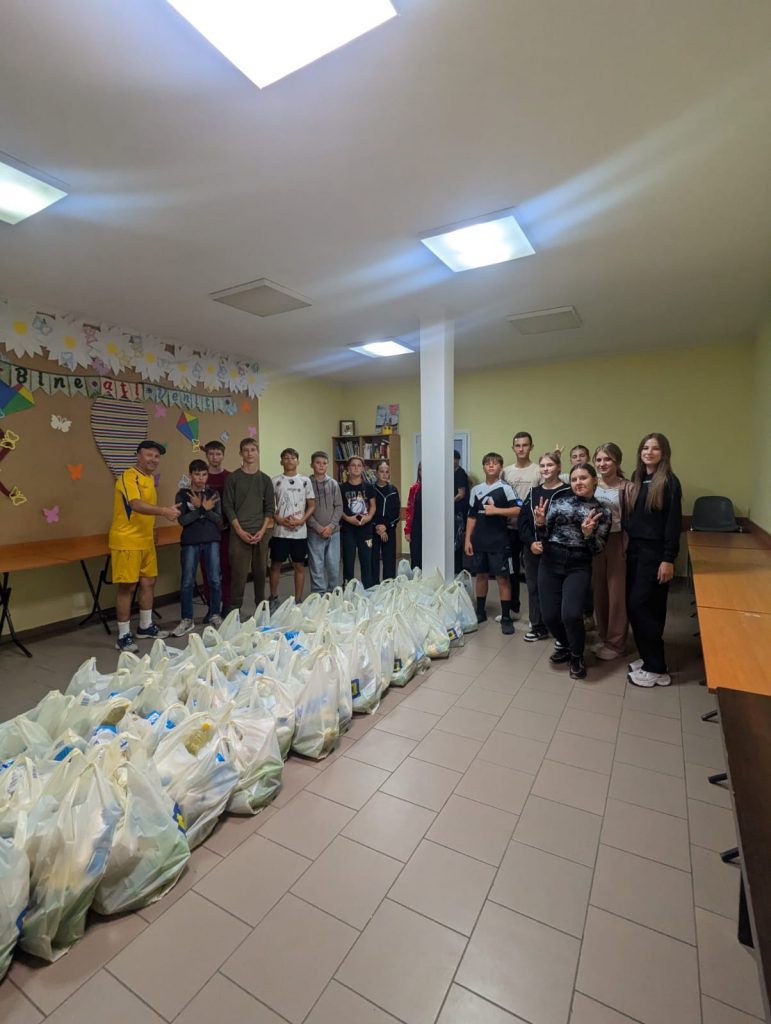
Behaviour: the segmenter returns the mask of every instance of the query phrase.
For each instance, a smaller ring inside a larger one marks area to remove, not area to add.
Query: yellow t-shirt
[[[140,513],[131,509],[129,502],[138,499],[153,505],[157,505],[157,495],[153,477],[142,473],[133,466],[116,479],[113,516],[109,536],[109,547],[118,550],[141,550],[153,547],[153,532],[155,524],[155,516]]]

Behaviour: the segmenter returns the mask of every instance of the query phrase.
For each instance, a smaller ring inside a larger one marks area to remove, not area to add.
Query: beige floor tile
[[[761,1024],[758,1018],[745,1014],[741,1011],[703,995],[702,1004],[703,1024]]]
[[[632,1019],[583,995],[579,992],[575,992],[570,1020],[570,1024],[636,1024]]]
[[[567,706],[559,722],[559,730],[608,742],[615,742],[618,729],[618,723],[616,719],[609,716],[583,711]]]
[[[555,693],[522,687],[514,698],[510,706],[511,709],[518,708],[545,715],[560,716],[565,708],[569,695],[568,689],[561,693]]]
[[[295,755],[290,755],[284,766],[282,777],[282,786],[271,806],[279,809],[285,806],[309,783],[317,778],[318,770],[309,762],[302,761]]]
[[[457,699],[455,707],[464,708],[500,717],[508,707],[512,699],[512,695],[482,688],[470,687]]]
[[[683,819],[609,798],[601,834],[601,843],[686,871],[690,871],[690,860],[687,822]]]
[[[546,756],[553,761],[610,775],[613,763],[614,743],[581,736],[558,729],[548,749]]]
[[[690,733],[684,733],[683,740],[685,759],[688,763],[708,767],[716,767],[716,770],[725,770],[725,758],[721,739],[719,734],[713,736],[697,736]]]
[[[741,868],[738,861],[724,863],[717,852],[691,845],[691,858],[695,906],[726,917],[734,921],[738,918],[739,895]]]
[[[516,815],[453,794],[449,799],[426,835],[427,839],[495,866],[500,863],[517,821]]]
[[[633,710],[676,719],[680,720],[681,714],[679,697],[677,687],[673,686],[666,688],[657,687],[651,688],[637,687],[630,683],[627,686],[624,698],[624,707]]]
[[[443,715],[452,707],[457,699],[455,695],[427,687],[422,687],[402,702],[401,707],[437,715]]]
[[[442,661],[441,670],[451,674],[456,674],[467,678],[469,674],[476,675],[485,670],[495,661],[499,653],[498,648],[490,648],[481,645],[473,651],[469,650],[469,657],[452,656],[446,661]]]
[[[545,759],[533,784],[532,794],[548,799],[564,803],[595,814],[603,814],[606,796],[609,783],[609,777],[600,773],[562,764]]]
[[[356,939],[356,930],[288,893],[261,922],[222,967],[222,973],[293,1024],[303,1021]]]
[[[256,925],[311,864],[310,860],[258,834],[249,839],[198,883],[195,891],[251,926]]]
[[[342,985],[332,979],[304,1024],[366,1024],[400,1024],[395,1018],[348,988]]]
[[[505,767],[536,775],[547,749],[547,743],[514,735],[497,729],[492,732],[479,753],[479,759]]]
[[[435,818],[434,812],[410,802],[379,792],[360,810],[341,833],[347,837],[402,861],[408,860]]]
[[[452,708],[442,717],[437,725],[437,729],[459,736],[481,741],[485,740],[496,726],[499,716],[462,708]]]
[[[480,673],[472,685],[473,689],[479,688],[514,696],[523,686],[524,682],[531,670],[531,665],[527,663],[503,662],[502,660],[499,664],[493,663]]]
[[[476,677],[477,673],[470,667],[467,676],[452,672],[447,672],[440,669],[431,672],[424,685],[430,689],[435,689],[448,694],[453,694],[459,697],[467,692]]]
[[[382,699],[376,715],[355,715],[345,735],[358,742],[362,738],[387,714],[396,708],[405,697],[400,690],[389,689]]]
[[[243,923],[193,892],[189,892],[157,921],[150,926],[110,962],[109,971],[167,1019],[172,1019],[208,980],[249,933],[249,928]],[[185,985],[169,984],[169,978],[186,978]]]
[[[550,741],[557,727],[560,718],[555,715],[546,715],[510,706],[499,720],[497,729],[525,738],[546,742]]]
[[[700,1024],[699,979],[695,948],[591,906],[588,913],[576,985],[580,992],[645,1024]]]
[[[470,935],[495,875],[495,868],[443,846],[424,840],[417,849],[388,893],[390,899],[435,921],[465,935]]]
[[[615,668],[608,675],[602,674],[610,667],[603,663],[593,660],[589,653],[589,673],[587,679],[575,684],[597,694],[605,694],[623,697],[627,689],[626,670],[627,661],[623,661],[624,670]]]
[[[439,811],[462,777],[460,773],[443,767],[408,757],[381,787],[381,792],[415,803],[434,811]]]
[[[520,1018],[512,1015],[470,991],[458,985],[453,985],[450,990],[441,1013],[436,1024],[527,1024]]]
[[[400,706],[379,720],[376,726],[378,730],[383,731],[415,740],[420,740],[430,731],[439,720],[440,716],[406,708]]]
[[[528,676],[523,685],[523,689],[535,689],[547,693],[555,693],[565,697],[572,689],[575,682],[561,669],[551,669],[547,671],[542,671],[536,668]]]
[[[492,901],[579,938],[582,934],[592,880],[592,872],[590,868],[515,841],[511,842],[496,876],[490,895]]]
[[[602,822],[602,817],[563,804],[530,795],[514,830],[514,839],[537,848],[590,867],[594,867]]]
[[[134,913],[113,918],[103,918],[90,914],[84,937],[72,947],[68,954],[49,964],[45,964],[37,958],[18,952],[11,964],[9,978],[43,1013],[49,1014],[147,928],[147,922]],[[6,1020],[0,1013],[0,1020]]]
[[[347,806],[356,810],[360,809],[389,776],[388,771],[344,757],[319,775],[318,779],[314,780],[306,786],[306,791]]]
[[[302,791],[261,829],[260,835],[313,860],[348,823],[354,815],[354,810],[310,793]]]
[[[592,691],[588,686],[574,686],[566,706],[595,714],[601,714],[620,719],[624,698],[620,696]]]
[[[753,952],[737,941],[735,922],[697,907],[696,914],[697,937],[702,990],[704,994],[754,1016],[762,1019],[764,1015],[757,961]]]
[[[591,896],[592,905],[691,944],[696,942],[691,875],[688,873],[602,844],[599,848]]]
[[[476,760],[467,771],[455,791],[456,795],[465,797],[514,814],[519,814],[524,804],[533,783],[533,775]]]
[[[356,761],[363,762],[388,771],[393,771],[415,747],[417,741],[375,729],[369,732],[348,751],[345,756]]]
[[[105,970],[101,970],[78,990],[63,1004],[46,1019],[46,1024],[84,1024],[105,1019],[105,1008],[109,1007],[110,1020],[117,1022],[131,1022],[131,1024],[162,1024],[163,1018],[109,974]]]
[[[700,801],[729,809],[732,808],[732,797],[728,780],[714,785],[709,782],[709,775],[721,773],[722,769],[718,768],[711,768],[700,765],[685,764],[686,779],[686,788],[688,797]]]
[[[615,762],[612,770],[609,797],[683,818],[687,818],[687,809],[685,785],[682,779],[623,763]]]
[[[284,1024],[283,1020],[271,1010],[221,974],[217,973],[191,1001],[176,1019],[174,1024],[210,1024],[214,1021],[220,1024]]]
[[[566,1024],[569,1010],[580,943],[570,936],[493,903],[487,902],[467,948],[456,977],[458,983],[526,1020],[544,1024]]]
[[[334,750],[322,760],[317,762],[313,762],[317,772],[323,772],[345,755],[350,750],[354,748],[357,741],[347,733],[339,739],[338,744]],[[362,716],[356,715],[357,718]]]
[[[620,732],[650,739],[682,746],[682,733],[679,720],[656,714],[634,710],[626,706],[621,713]]]
[[[692,844],[718,852],[721,852],[737,845],[737,840],[733,812],[728,809],[701,802],[696,800],[688,799],[688,817]]]
[[[480,741],[441,731],[441,722],[413,750],[411,756],[416,759],[425,761],[461,772],[465,771],[479,752],[482,745]]]
[[[38,1024],[44,1019],[42,1014],[13,983],[10,979],[6,978],[0,986],[0,1019],[5,1024]]]
[[[221,863],[222,858],[202,845],[193,851],[184,871],[174,888],[161,899],[138,911],[138,915],[149,923],[154,922],[166,912],[204,877],[208,872]]]
[[[222,857],[226,857],[247,839],[262,827],[278,809],[271,803],[254,815],[240,815],[226,814],[221,817],[214,830],[203,845],[208,850]]]
[[[463,952],[466,940],[459,934],[389,900],[385,900],[355,944],[337,973],[338,980],[396,1017],[411,1024],[433,1024],[441,1006]]]
[[[293,886],[292,893],[360,930],[365,926],[403,867],[401,862],[339,835]]]
[[[615,761],[684,779],[683,751],[681,747],[666,743],[620,732],[617,741],[615,755]]]

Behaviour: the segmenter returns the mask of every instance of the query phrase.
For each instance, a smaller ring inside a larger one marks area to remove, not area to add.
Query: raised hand
[[[538,504],[533,510],[535,523],[539,527],[544,526],[548,506],[545,497],[540,497]]]
[[[210,511],[216,506],[217,502],[217,496],[213,495],[212,497],[208,498],[203,498],[202,502],[202,506],[206,511]]]
[[[581,525],[582,531],[586,537],[591,535],[602,517],[602,512],[598,509],[590,512],[584,519]]]

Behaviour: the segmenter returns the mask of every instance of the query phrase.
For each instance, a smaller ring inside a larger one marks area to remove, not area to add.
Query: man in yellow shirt
[[[158,442],[147,439],[138,445],[135,466],[123,472],[116,480],[113,515],[109,536],[113,580],[117,585],[116,609],[118,624],[118,637],[116,648],[120,651],[136,652],[138,648],[130,628],[131,603],[134,589],[138,583],[139,625],[136,634],[137,638],[162,639],[170,634],[160,629],[152,622],[153,595],[158,572],[156,552],[154,540],[155,516],[162,516],[174,523],[181,513],[177,506],[158,506],[154,477],[166,448]]]

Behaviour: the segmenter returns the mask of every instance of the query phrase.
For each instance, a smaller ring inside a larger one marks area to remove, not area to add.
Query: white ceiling
[[[400,17],[261,92],[208,45],[164,0],[3,0],[0,16],[0,150],[67,183],[71,196],[15,228],[0,223],[0,293],[203,347],[251,354],[267,367],[354,380],[416,371],[415,355],[384,364],[349,353],[346,346],[388,335],[415,342],[421,316],[445,311],[456,318],[456,367],[465,369],[590,354],[739,340],[750,336],[767,314],[771,239],[771,3],[753,0],[395,0]],[[514,205],[537,252],[531,258],[454,275],[416,241],[422,231]],[[312,299],[313,307],[262,320],[210,300],[208,293],[264,277]],[[584,323],[579,330],[521,338],[505,321],[507,314],[574,304]]]

